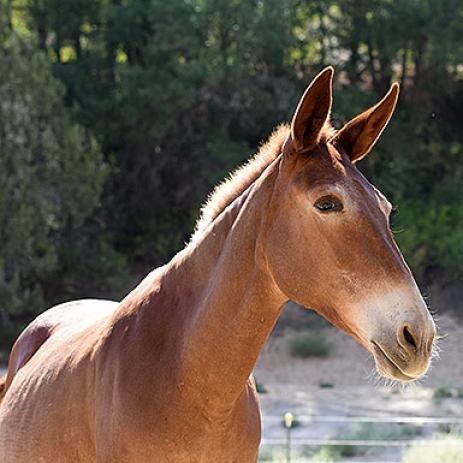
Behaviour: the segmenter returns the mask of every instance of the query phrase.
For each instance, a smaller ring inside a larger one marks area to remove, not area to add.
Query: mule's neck
[[[265,247],[265,232],[278,165],[278,159],[254,183],[221,214],[198,241],[193,243],[171,262],[176,269],[170,272],[164,283],[178,284],[178,278],[187,283],[190,300],[194,301],[191,308],[191,318],[186,331],[184,358],[185,362],[186,381],[204,382],[198,386],[207,388],[209,396],[225,407],[233,402],[243,390],[247,380],[287,298],[281,292],[274,282],[266,264]]]

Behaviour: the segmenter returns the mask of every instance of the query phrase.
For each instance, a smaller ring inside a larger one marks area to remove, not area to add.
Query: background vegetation
[[[135,276],[168,259],[188,238],[200,203],[211,186],[231,168],[249,156],[277,123],[289,118],[304,87],[325,64],[333,64],[336,68],[334,122],[338,126],[383,95],[394,79],[403,84],[399,108],[375,154],[362,163],[362,170],[401,208],[395,224],[398,241],[421,281],[457,278],[463,274],[463,138],[463,3],[458,0],[313,0],[71,0],[0,0],[0,333],[6,343],[35,312],[56,301],[78,296],[121,295]]]
[[[292,356],[301,358],[316,357],[322,358],[329,356],[333,349],[332,345],[324,336],[318,333],[305,332],[307,333],[298,333],[289,340],[289,351]]]

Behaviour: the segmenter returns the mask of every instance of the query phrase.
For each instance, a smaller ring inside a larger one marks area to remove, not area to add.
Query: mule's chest
[[[214,462],[221,463],[255,463],[257,456],[261,434],[260,412],[258,404],[254,397],[246,394],[227,415],[213,418],[201,408],[193,408],[188,404],[171,397],[165,397],[164,405],[166,406],[136,411],[133,405],[124,413],[113,410],[111,426],[106,428],[106,432],[101,434],[97,442],[97,453],[104,454],[98,461],[136,463],[143,462],[208,463]]]
[[[121,438],[117,438],[113,447],[105,446],[104,456],[99,457],[98,461],[128,463],[152,462],[179,463],[256,463],[260,439],[260,429],[255,428],[249,429],[242,426],[231,429],[227,433],[211,430],[207,432],[197,432],[198,430],[190,429],[186,432],[181,430],[168,432],[164,431],[154,435],[147,434],[135,436],[131,433],[126,433]],[[193,420],[191,424],[192,428],[198,424]]]

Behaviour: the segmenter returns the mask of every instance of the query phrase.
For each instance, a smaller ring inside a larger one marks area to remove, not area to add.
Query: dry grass
[[[437,445],[433,446],[429,445],[425,445],[415,444],[405,451],[402,461],[402,463],[463,463],[463,434],[450,433],[452,434],[436,434],[433,438]]]

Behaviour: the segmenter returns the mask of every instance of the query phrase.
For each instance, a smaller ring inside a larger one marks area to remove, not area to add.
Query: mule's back
[[[81,300],[56,306],[40,315],[25,329],[13,347],[9,363],[3,400],[0,406],[0,461],[16,462],[33,461],[56,461],[57,451],[60,456],[59,461],[73,461],[86,462],[95,461],[94,432],[91,426],[93,393],[90,393],[94,377],[94,366],[91,360],[95,346],[100,338],[107,319],[119,304],[111,301]],[[81,424],[74,429],[72,422]]]
[[[46,342],[66,342],[72,335],[84,331],[104,319],[115,310],[119,303],[113,301],[86,299],[61,304],[49,309],[33,320],[21,334],[15,343],[11,351],[5,383],[3,388],[0,392],[0,400],[6,393],[17,372],[27,363]]]

